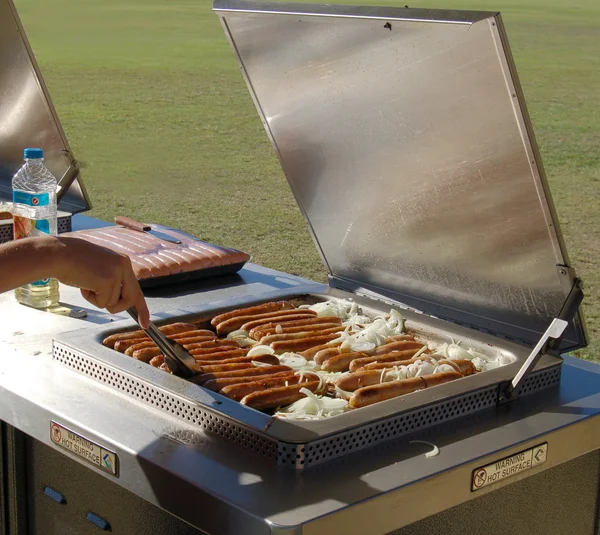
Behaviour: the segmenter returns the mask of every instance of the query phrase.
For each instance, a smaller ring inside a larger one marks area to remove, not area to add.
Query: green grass
[[[326,274],[259,120],[224,34],[208,0],[16,0],[17,6],[74,153],[85,164],[82,173],[94,205],[92,215],[109,220],[118,214],[176,226],[206,240],[250,251],[255,262],[322,281]],[[597,100],[600,93],[600,3],[596,0],[472,0],[420,0],[410,2],[411,7],[434,7],[501,11],[504,19],[572,263],[586,282],[585,312],[592,341],[578,356],[600,362],[600,115]],[[394,4],[390,1],[360,0],[354,3]]]

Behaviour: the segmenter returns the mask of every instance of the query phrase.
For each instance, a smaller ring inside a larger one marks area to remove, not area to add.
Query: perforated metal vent
[[[264,435],[261,431],[242,426],[224,416],[203,408],[196,402],[172,393],[149,382],[133,377],[122,371],[63,345],[59,342],[54,343],[54,359],[64,365],[167,414],[241,445],[270,459],[285,468],[301,470],[420,430],[495,406],[498,398],[498,385],[494,385],[411,411],[376,421],[330,436],[303,443],[291,443],[275,440]],[[558,365],[532,374],[527,378],[522,390],[524,395],[558,384],[560,380],[561,369]]]
[[[13,236],[12,224],[3,224],[1,225],[0,226],[0,243],[4,243],[12,240]]]
[[[203,430],[214,433],[272,459],[276,459],[277,445],[275,441],[264,438],[249,430],[202,409],[197,405],[173,395],[166,391],[139,381],[126,375],[119,370],[112,369],[76,353],[65,347],[55,344],[53,353],[55,360],[68,367],[156,408],[189,423],[199,425]]]
[[[59,234],[69,232],[71,232],[72,228],[72,220],[71,216],[66,216],[62,217],[59,217],[57,223],[57,231]]]
[[[557,366],[541,372],[533,373],[525,378],[523,386],[520,391],[520,395],[522,396],[536,392],[540,390],[554,386],[560,383],[562,368],[561,366]]]

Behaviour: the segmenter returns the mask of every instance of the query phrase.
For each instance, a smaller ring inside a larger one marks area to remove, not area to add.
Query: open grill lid
[[[23,164],[23,150],[27,147],[41,147],[44,151],[45,164],[56,177],[59,182],[58,198],[59,202],[59,210],[71,213],[77,213],[90,209],[90,203],[80,178],[79,169],[70,149],[46,87],[12,0],[0,0],[0,200],[8,201],[12,199],[11,181],[14,174]]]
[[[256,105],[298,203],[329,272],[331,285],[397,302],[430,314],[533,346],[560,310],[575,278],[568,261],[500,15],[491,13],[216,0],[214,6],[237,57]],[[562,351],[586,345],[584,324],[578,313],[563,340]]]

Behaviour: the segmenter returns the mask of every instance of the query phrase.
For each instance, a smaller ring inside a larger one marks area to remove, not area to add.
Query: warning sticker
[[[547,442],[542,444],[487,465],[474,470],[472,474],[472,491],[477,491],[487,486],[531,469],[545,462],[547,457],[548,446]]]
[[[89,440],[78,434],[51,420],[50,429],[50,437],[53,443],[65,449],[106,472],[114,476],[118,477],[118,458],[117,454]]]

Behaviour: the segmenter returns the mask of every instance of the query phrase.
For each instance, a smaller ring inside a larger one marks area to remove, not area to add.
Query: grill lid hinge
[[[552,322],[538,342],[511,382],[506,384],[501,390],[499,398],[499,403],[505,403],[517,398],[525,379],[534,368],[542,355],[559,347],[564,333],[568,326],[573,320],[583,299],[582,282],[580,278],[575,278],[570,291],[557,317]]]

